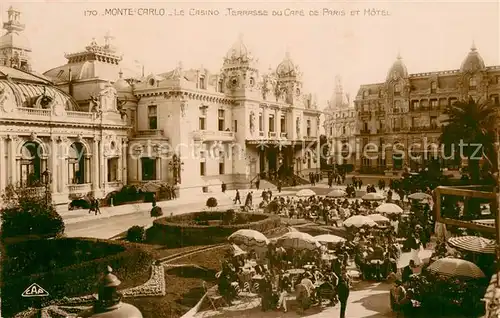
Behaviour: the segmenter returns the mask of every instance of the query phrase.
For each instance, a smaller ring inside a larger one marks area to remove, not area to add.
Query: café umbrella
[[[366,216],[359,215],[355,215],[355,216],[350,217],[343,222],[344,227],[355,227],[359,228],[365,226],[374,227],[378,224],[370,218]]]
[[[461,236],[457,237],[452,237],[448,239],[448,243],[452,246],[459,249],[477,253],[490,254],[495,254],[495,241],[481,237],[477,236]]]
[[[372,215],[368,215],[368,217],[377,223],[388,223],[391,221],[388,218],[380,214],[370,214]]]
[[[432,196],[428,194],[421,192],[416,192],[418,193],[414,193],[408,196],[409,199],[416,200],[427,200],[432,198]]]
[[[302,232],[288,232],[282,236],[277,239],[277,244],[282,247],[286,249],[286,248],[290,248],[296,250],[313,250],[318,249],[321,245],[314,237],[306,233]]]
[[[377,207],[375,210],[377,213],[388,214],[399,214],[403,213],[403,209],[399,206],[393,203],[384,203]]]
[[[347,196],[347,193],[345,191],[338,189],[337,189],[330,192],[325,196],[329,197],[338,198]]]
[[[255,230],[247,229],[242,229],[235,232],[228,237],[228,241],[241,247],[246,247],[250,248],[255,247],[266,247],[269,242],[265,235]]]
[[[363,196],[362,199],[366,201],[381,201],[385,199],[384,196],[378,193],[368,193]]]
[[[454,258],[450,257],[446,257],[437,260],[432,263],[428,268],[429,271],[433,273],[445,276],[454,277],[480,278],[484,278],[486,276],[479,267],[473,263],[462,259]]]
[[[317,241],[321,243],[325,243],[336,244],[346,241],[346,239],[342,238],[342,237],[330,234],[322,234],[324,235],[319,235],[314,237],[316,240]]]
[[[315,192],[310,189],[302,189],[296,193],[296,196],[301,197],[308,197],[315,196],[316,194]]]

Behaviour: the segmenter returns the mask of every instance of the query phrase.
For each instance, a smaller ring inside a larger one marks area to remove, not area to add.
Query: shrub
[[[280,218],[276,216],[262,214],[225,212],[221,211],[207,211],[203,212],[196,212],[161,218],[154,221],[153,226],[146,231],[147,241],[167,245],[171,247],[197,245],[205,245],[221,243],[226,241],[228,236],[240,229],[253,229],[261,232],[265,232],[280,226]],[[225,222],[229,219],[233,220],[229,224]]]
[[[7,317],[32,305],[31,300],[21,297],[21,293],[30,285],[35,282],[48,291],[50,295],[42,300],[45,301],[92,294],[96,291],[96,285],[108,265],[112,267],[116,276],[123,282],[121,288],[134,287],[137,283],[137,277],[144,278],[144,283],[149,277],[153,256],[137,244],[120,241],[80,238],[64,238],[51,240],[33,240],[12,244],[4,245],[5,251],[2,272],[2,313]]]
[[[151,217],[158,217],[163,216],[163,212],[161,207],[157,206],[155,206],[151,209],[150,213]]]
[[[206,206],[210,208],[214,208],[217,207],[218,203],[216,198],[212,197],[208,198],[208,199],[206,203]]]
[[[130,227],[127,231],[127,235],[126,237],[127,241],[132,242],[141,242],[145,240],[145,228],[142,226],[135,225],[137,226],[135,226]]]
[[[25,236],[54,237],[63,234],[65,228],[63,220],[56,210],[52,203],[50,195],[45,193],[36,188],[31,188],[15,187],[11,185],[6,188],[5,193],[2,197],[5,203],[5,207],[1,211],[1,218],[2,222],[1,229],[1,233],[2,239],[14,237]]]

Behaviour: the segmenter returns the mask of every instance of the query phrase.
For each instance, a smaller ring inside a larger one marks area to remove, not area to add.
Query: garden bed
[[[5,257],[3,262],[2,279],[2,312],[7,316],[25,309],[31,305],[31,300],[21,297],[22,292],[33,283],[37,283],[49,292],[49,296],[43,299],[47,301],[68,297],[87,295],[97,292],[97,284],[107,266],[111,266],[114,270],[115,275],[122,281],[121,289],[132,287],[145,283],[149,278],[153,255],[139,245],[125,242],[94,239],[64,238],[52,240],[33,240],[16,243],[5,246]]]
[[[152,226],[147,232],[147,241],[156,244],[162,244],[171,247],[179,247],[193,245],[206,245],[226,242],[228,236],[240,229],[253,229],[263,233],[280,226],[280,221],[279,217],[262,214],[244,213],[239,213],[232,211],[207,211],[205,212],[197,212],[162,218],[154,221]]]

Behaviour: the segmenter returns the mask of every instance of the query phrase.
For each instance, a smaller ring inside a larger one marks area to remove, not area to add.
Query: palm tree
[[[482,158],[494,174],[498,171],[497,156],[495,146],[497,131],[496,126],[498,122],[498,108],[494,105],[488,102],[482,103],[477,102],[471,97],[467,100],[457,101],[445,109],[444,114],[448,116],[444,123],[440,140],[445,147],[452,150],[456,156],[459,151],[459,145],[461,140],[465,145],[463,148],[463,155],[467,158],[469,173],[473,183],[478,183],[481,179],[480,161]]]

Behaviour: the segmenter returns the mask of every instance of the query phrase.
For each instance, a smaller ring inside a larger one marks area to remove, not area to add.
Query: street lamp
[[[45,188],[45,197],[46,205],[50,204],[49,203],[50,195],[51,191],[50,190],[50,186],[52,182],[52,174],[50,170],[48,169],[46,169],[42,174],[42,178]]]
[[[174,180],[174,185],[182,183],[181,182],[181,172],[180,174],[181,168],[184,164],[184,162],[182,162],[177,154],[174,154],[172,157],[172,161],[168,163],[171,166]]]

